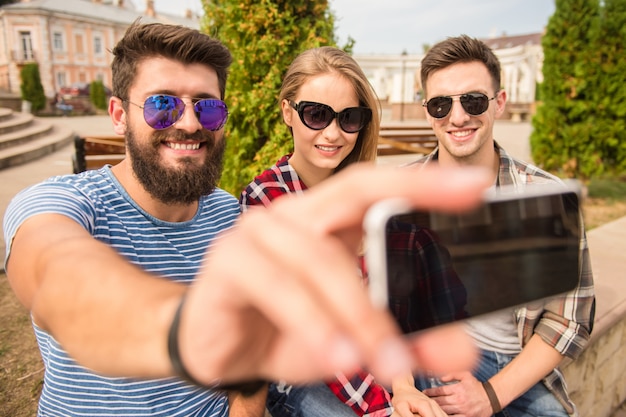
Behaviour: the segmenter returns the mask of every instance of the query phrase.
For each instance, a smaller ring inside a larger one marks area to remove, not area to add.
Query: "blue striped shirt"
[[[234,197],[220,189],[201,199],[196,215],[190,221],[173,223],[156,219],[138,206],[115,178],[108,166],[96,171],[87,171],[81,174],[54,177],[20,192],[8,206],[4,220],[4,230],[7,247],[5,260],[9,257],[12,240],[21,224],[29,217],[44,213],[58,213],[75,220],[97,239],[111,246],[128,259],[148,271],[181,282],[191,282],[199,269],[207,249],[217,234],[231,227],[240,213],[239,204]],[[226,416],[228,412],[227,396],[222,392],[202,389],[189,385],[178,379],[140,380],[104,377],[93,373],[76,363],[50,334],[33,324],[45,368],[44,384],[39,404],[39,416]]]

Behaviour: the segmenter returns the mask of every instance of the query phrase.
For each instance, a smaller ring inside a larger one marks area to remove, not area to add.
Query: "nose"
[[[193,133],[203,128],[198,119],[195,113],[195,109],[193,103],[190,101],[185,102],[185,107],[183,113],[181,117],[173,126],[177,129],[182,130],[188,133]]]
[[[333,142],[337,140],[342,135],[342,131],[339,125],[339,121],[336,116],[327,127],[323,131],[323,135],[329,142]]]
[[[456,96],[453,100],[452,107],[450,111],[449,119],[451,124],[462,126],[466,121],[470,119],[470,116],[465,110]]]

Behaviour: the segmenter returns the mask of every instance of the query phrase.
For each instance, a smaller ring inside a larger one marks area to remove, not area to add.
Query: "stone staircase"
[[[48,123],[45,118],[38,118],[28,113],[22,113],[6,108],[0,108],[0,169],[6,168],[22,164],[44,156],[72,143],[75,133],[69,128]]]

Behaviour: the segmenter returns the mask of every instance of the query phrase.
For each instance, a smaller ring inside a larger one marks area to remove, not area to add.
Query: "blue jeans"
[[[272,383],[269,387],[266,406],[272,417],[355,417],[355,414],[351,408],[338,399],[326,384],[321,384],[302,386],[294,386]]]
[[[540,381],[498,413],[495,417],[568,417],[567,413],[561,404],[551,392],[546,388],[544,384]],[[486,381],[506,366],[516,355],[507,355],[489,351],[481,350],[481,359],[478,367],[473,373],[478,380],[482,382]],[[423,377],[415,378],[417,388],[421,390],[430,387],[428,379]]]

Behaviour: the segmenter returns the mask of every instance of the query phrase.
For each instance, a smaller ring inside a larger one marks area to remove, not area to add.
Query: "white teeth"
[[[470,130],[466,130],[464,131],[457,131],[451,132],[452,135],[456,137],[464,137],[469,135],[474,131]]]
[[[196,150],[200,148],[200,143],[193,143],[167,142],[167,146],[175,150]]]
[[[317,148],[324,151],[331,152],[336,150],[340,147],[334,146],[335,147],[328,146],[316,145]]]

